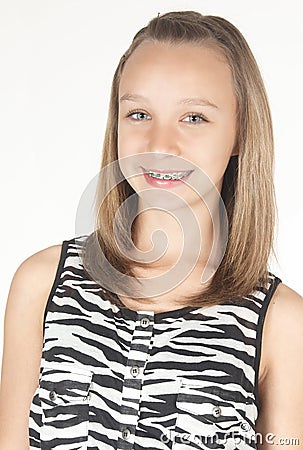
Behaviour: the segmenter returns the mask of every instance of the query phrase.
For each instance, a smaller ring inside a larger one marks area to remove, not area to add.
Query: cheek
[[[217,136],[213,137],[202,139],[198,144],[191,148],[194,150],[190,152],[192,157],[193,162],[200,166],[207,168],[213,168],[220,171],[220,167],[224,166],[229,159],[232,150],[232,146],[229,146],[225,138],[221,139]]]
[[[195,161],[196,166],[198,166],[210,179],[214,185],[218,186],[222,180],[229,160],[228,158],[209,158],[206,160]]]
[[[138,137],[138,131],[136,134],[136,130],[126,126],[123,126],[123,124],[118,124],[118,136],[117,140],[118,150],[118,157],[122,157],[127,156],[138,153],[138,148],[140,140]]]
[[[118,147],[118,158],[121,158],[129,155],[130,154],[130,150],[132,147],[130,140],[122,133],[118,133],[117,145]]]
[[[223,177],[229,162],[233,148],[235,136],[230,129],[218,130],[213,129],[211,133],[203,139],[200,144],[195,146],[195,152],[192,161],[206,173],[210,177],[214,184],[217,184]]]

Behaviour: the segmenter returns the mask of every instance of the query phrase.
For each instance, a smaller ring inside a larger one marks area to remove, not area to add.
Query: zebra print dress
[[[259,412],[258,383],[262,331],[267,307],[280,279],[271,273],[267,289],[260,288],[244,299],[242,304],[226,303],[205,308],[187,307],[168,312],[136,311],[116,306],[106,298],[106,292],[96,283],[85,277],[79,254],[79,244],[85,236],[63,241],[57,272],[47,303],[44,315],[44,334],[39,383],[34,393],[29,412],[29,437],[30,449],[85,450],[116,450],[169,449],[175,450],[206,449],[244,450],[256,449],[255,424]]]

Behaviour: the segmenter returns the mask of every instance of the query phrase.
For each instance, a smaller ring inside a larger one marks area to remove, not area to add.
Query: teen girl
[[[287,440],[289,450],[303,445],[303,298],[267,269],[272,248],[274,230],[273,135],[271,117],[264,85],[255,60],[243,36],[231,23],[221,17],[205,16],[191,10],[158,15],[136,34],[132,43],[119,62],[113,81],[98,191],[98,196],[106,199],[99,205],[96,230],[90,235],[79,235],[36,253],[23,262],[14,275],[7,303],[0,403],[0,448],[7,450],[35,449],[168,449],[179,450],[212,448],[229,449],[278,449]],[[220,192],[226,214],[218,213],[220,204],[216,192]],[[172,271],[180,256],[182,265],[178,272]],[[141,289],[129,279],[142,280]],[[224,227],[228,224],[228,239],[224,241]],[[214,241],[218,253],[211,259]],[[118,239],[130,252],[122,252]],[[120,208],[127,199],[132,199],[124,209]],[[155,251],[165,248],[161,258]],[[152,235],[155,230],[162,230],[162,235]]]

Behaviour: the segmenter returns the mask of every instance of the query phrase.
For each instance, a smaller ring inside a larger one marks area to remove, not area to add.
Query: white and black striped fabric
[[[84,236],[63,241],[57,273],[47,303],[44,316],[44,335],[39,384],[33,396],[29,416],[29,431],[30,449],[83,450],[139,450],[148,449],[157,450],[222,449],[227,450],[256,449],[255,424],[259,412],[258,383],[262,330],[267,307],[280,279],[271,273],[267,288],[259,288],[243,299],[241,304],[230,302],[205,308],[187,307],[169,312],[157,313],[120,308],[107,300],[106,291],[85,275],[79,254],[79,245]]]

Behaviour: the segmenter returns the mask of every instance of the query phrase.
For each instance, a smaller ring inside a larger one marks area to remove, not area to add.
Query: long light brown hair
[[[237,133],[235,145],[238,149],[239,155],[231,157],[224,175],[221,195],[226,208],[229,224],[229,235],[225,254],[209,285],[199,292],[175,300],[182,306],[208,306],[231,300],[238,301],[244,296],[251,294],[257,287],[264,287],[268,281],[268,263],[271,252],[275,253],[273,248],[276,204],[273,180],[273,134],[271,114],[263,81],[256,61],[244,37],[233,24],[221,17],[206,15],[193,11],[167,12],[154,18],[135,35],[130,46],[121,58],[113,78],[106,131],[104,141],[101,169],[118,159],[117,144],[119,102],[118,93],[120,80],[124,65],[137,47],[144,41],[167,43],[172,45],[193,43],[215,48],[224,55],[232,73],[234,90],[237,101]],[[115,240],[113,225],[115,220],[116,231],[125,241],[126,246],[130,244],[129,230],[135,231],[130,225],[131,212],[127,208],[122,212],[117,213],[118,209],[128,197],[136,193],[126,180],[116,184],[117,174],[116,169],[108,172],[106,177],[100,177],[97,190],[95,231],[87,239],[83,254],[83,263],[89,275],[104,287],[125,284],[123,274],[135,279],[133,270],[134,260],[122,254]],[[108,289],[109,299],[118,305],[122,305],[115,293]],[[118,274],[108,273],[104,264],[104,256]],[[101,206],[99,202],[108,191],[109,184],[115,186],[105,198]],[[128,292],[132,292],[133,284],[129,283]],[[144,267],[145,263],[135,263],[139,267]],[[140,297],[142,302],[151,300]]]

